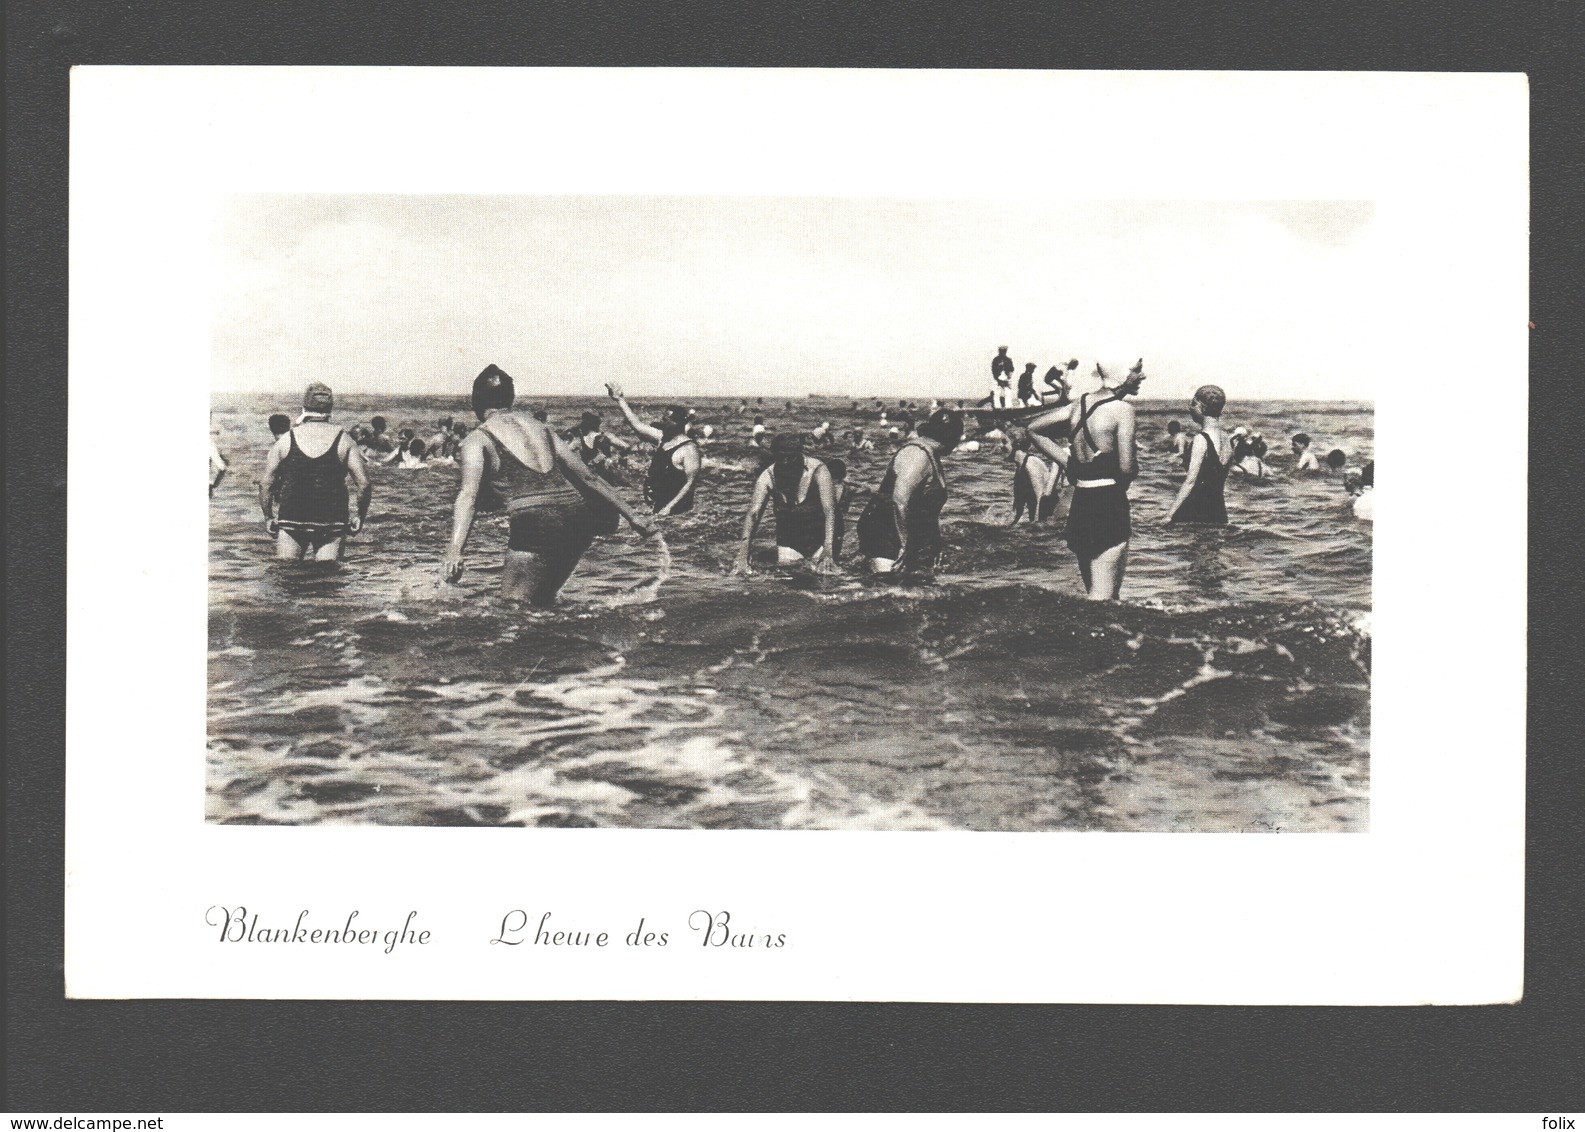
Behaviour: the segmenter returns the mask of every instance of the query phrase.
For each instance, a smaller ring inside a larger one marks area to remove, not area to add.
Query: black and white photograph
[[[1525,88],[1523,76],[85,67],[72,76],[66,984],[69,997],[1304,1004],[1507,1003],[1523,993],[1524,622],[1523,477],[1465,475],[1455,446],[1482,397],[1525,411]],[[169,443],[139,451],[140,498],[170,504],[158,525],[106,487],[128,477],[124,430],[154,399]],[[1394,485],[1374,510],[1378,441]]]
[[[1360,833],[1370,830],[1373,501],[1384,252],[1372,199],[1041,199],[794,196],[231,193],[218,201],[211,229],[206,822],[217,824],[905,831]]]

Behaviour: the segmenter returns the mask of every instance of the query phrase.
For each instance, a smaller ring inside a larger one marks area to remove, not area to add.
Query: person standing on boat
[[[1234,457],[1234,441],[1222,428],[1219,419],[1226,405],[1225,392],[1217,385],[1204,385],[1196,391],[1190,405],[1191,416],[1202,429],[1187,442],[1187,475],[1165,519],[1169,523],[1192,523],[1224,526],[1228,522],[1224,495],[1225,481]]]
[[[1012,377],[1014,370],[1014,363],[1007,354],[1008,346],[999,346],[997,355],[992,359],[991,368],[993,385],[988,399],[993,409],[1003,409],[1012,407],[1013,392]]]
[[[1124,399],[1137,393],[1146,377],[1141,360],[1117,383],[1099,363],[1095,370],[1103,385],[1097,393],[1081,395],[1077,401],[1038,416],[1027,423],[1031,432],[1058,432],[1070,436],[1071,444],[1067,472],[1074,489],[1065,534],[1066,541],[1076,557],[1088,598],[1097,601],[1117,600],[1126,569],[1131,527],[1127,489],[1138,473],[1135,408]]]
[[[511,376],[492,363],[475,378],[472,393],[473,410],[480,423],[460,445],[460,483],[455,503],[451,536],[442,564],[442,580],[455,583],[464,571],[463,555],[478,511],[505,511],[509,521],[508,545],[501,575],[501,597],[541,606],[550,605],[595,538],[608,530],[604,512],[615,510],[642,536],[655,532],[548,425],[527,414],[512,411],[516,391]]]
[[[346,432],[330,424],[334,396],[329,386],[316,381],[307,387],[303,402],[304,412],[270,449],[263,477],[259,482],[259,501],[270,531],[276,536],[276,559],[296,561],[338,561],[343,553],[346,536],[359,532],[366,518],[372,495],[372,486],[361,450]],[[359,490],[356,515],[350,517],[346,481],[349,475]]]
[[[1042,404],[1042,399],[1035,387],[1035,377],[1036,363],[1029,362],[1019,377],[1017,387],[1017,403],[1024,407],[1032,407]]]
[[[606,389],[634,431],[657,446],[644,484],[645,497],[657,516],[666,516],[690,512],[694,505],[696,488],[703,464],[699,444],[687,434],[690,413],[682,407],[672,407],[666,411],[658,425],[644,423],[628,404],[621,388],[608,383]]]
[[[942,454],[953,451],[963,436],[963,417],[955,411],[942,409],[931,415],[915,434],[898,449],[877,491],[873,494],[856,524],[861,551],[872,573],[912,572],[925,574],[933,570],[940,550],[939,516],[949,494],[941,463]]]

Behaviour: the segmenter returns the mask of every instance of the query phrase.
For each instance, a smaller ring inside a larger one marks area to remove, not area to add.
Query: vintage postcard
[[[1525,460],[1521,431],[1510,475],[1473,483],[1456,465],[1470,403],[1498,389],[1523,412],[1526,380],[1527,94],[1523,76],[81,68],[73,86],[67,993],[87,997],[697,998],[1338,1004],[1513,1001],[1522,991]],[[1473,563],[1453,549],[1475,515],[1501,551]],[[153,415],[164,440],[129,453],[124,429]],[[1373,482],[1379,446],[1390,478],[1378,531]],[[130,472],[140,480],[134,507],[112,485]],[[191,472],[208,445],[207,494]]]

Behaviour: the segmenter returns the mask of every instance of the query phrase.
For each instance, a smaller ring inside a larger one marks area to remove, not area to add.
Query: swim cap
[[[587,411],[582,414],[579,427],[581,432],[588,432],[600,430],[601,425],[601,419],[599,415],[591,411]]]
[[[920,435],[937,441],[948,449],[955,448],[963,434],[963,415],[954,410],[942,409],[931,414],[925,423],[919,427],[918,431]]]
[[[1195,392],[1193,400],[1198,403],[1207,415],[1214,416],[1219,416],[1226,406],[1226,394],[1219,386],[1212,384],[1200,386]]]
[[[483,369],[473,382],[472,400],[475,413],[480,414],[491,409],[509,409],[515,399],[515,387],[510,375],[493,363]]]
[[[801,438],[794,434],[782,433],[775,435],[770,444],[770,448],[773,458],[780,460],[802,456],[804,449]]]
[[[306,387],[303,400],[303,408],[310,411],[321,412],[330,412],[333,406],[333,394],[329,386],[320,382],[313,382]]]

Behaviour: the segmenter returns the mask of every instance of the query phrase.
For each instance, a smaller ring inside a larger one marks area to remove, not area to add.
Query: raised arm
[[[372,496],[372,484],[369,477],[365,459],[357,444],[349,437],[344,436],[343,440],[347,447],[344,454],[345,466],[358,491],[356,518],[351,528],[352,533],[358,532],[363,526],[367,516]]]
[[[660,443],[663,438],[662,431],[642,421],[629,405],[622,390],[609,382],[606,386],[609,395],[616,403],[631,428],[640,436],[654,443]]]
[[[442,572],[443,580],[454,583],[463,573],[463,553],[474,521],[478,495],[486,468],[485,441],[476,431],[464,441],[459,452],[460,470],[460,481],[455,503],[451,538],[443,561]]]
[[[735,575],[745,575],[754,573],[749,557],[752,540],[769,499],[773,470],[768,468],[755,479],[750,503],[744,518],[740,548],[731,573]]]
[[[590,492],[609,501],[636,532],[646,537],[654,533],[654,529],[604,479],[594,472],[572,448],[568,442],[558,436],[553,436],[553,449],[559,469],[567,476],[575,480]]]
[[[655,514],[661,516],[669,516],[680,501],[690,498],[702,469],[702,460],[697,443],[686,443],[679,446],[673,456],[674,462],[680,455],[685,478],[684,483],[668,503]]]

